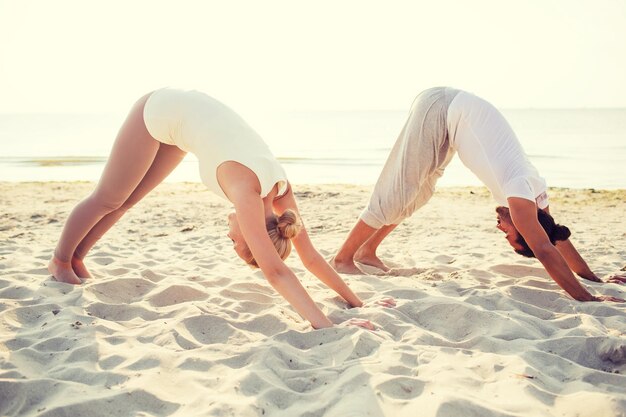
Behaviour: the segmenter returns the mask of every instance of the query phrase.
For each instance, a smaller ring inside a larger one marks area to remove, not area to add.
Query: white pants
[[[427,202],[433,194],[436,182],[455,153],[449,145],[447,122],[448,107],[459,91],[451,88],[437,87],[425,91],[419,94],[412,105],[408,118],[385,164],[374,189],[368,205],[359,217],[368,225],[377,229],[385,225],[397,224],[409,216]]]

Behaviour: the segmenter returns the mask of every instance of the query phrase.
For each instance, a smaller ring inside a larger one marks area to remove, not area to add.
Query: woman
[[[293,243],[306,268],[346,300],[352,308],[364,305],[315,249],[300,222],[296,202],[284,171],[259,135],[237,114],[220,102],[200,92],[164,88],[145,95],[135,104],[119,132],[101,178],[93,193],[75,207],[68,219],[49,265],[49,271],[59,281],[78,285],[90,275],[82,260],[93,246],[127,211],[167,177],[189,151],[198,156],[201,179],[210,190],[234,203],[235,213],[229,216],[229,234],[237,254],[249,264],[260,268],[271,285],[316,329],[333,326],[331,322],[314,303],[294,274],[284,263]],[[354,319],[349,323],[372,329],[372,324],[366,320]],[[377,303],[387,306],[395,304],[392,298],[384,298]]]
[[[413,104],[407,121],[389,156],[366,208],[331,263],[337,271],[344,273],[361,273],[355,262],[373,266],[386,271],[390,270],[376,255],[377,248],[399,223],[427,203],[433,194],[436,182],[456,152],[464,164],[487,186],[498,203],[498,228],[504,232],[509,243],[518,253],[536,257],[559,286],[574,298],[581,301],[607,301],[624,302],[621,298],[606,296],[593,296],[576,279],[573,272],[591,281],[601,281],[590,269],[569,240],[569,229],[547,220],[549,209],[546,183],[528,159],[512,129],[497,109],[486,101],[467,92],[445,87],[437,87],[426,90],[418,95]],[[612,282],[626,282],[626,277],[616,276],[608,280]]]

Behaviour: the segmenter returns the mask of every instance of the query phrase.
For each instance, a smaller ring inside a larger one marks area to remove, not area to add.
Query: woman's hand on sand
[[[381,306],[389,308],[392,308],[396,306],[396,302],[394,298],[390,296],[386,296],[381,298],[364,304],[363,307],[377,306]]]
[[[355,326],[363,328],[369,330],[375,330],[375,327],[371,321],[365,319],[353,318],[339,324],[339,326],[344,327],[351,327]]]
[[[621,303],[626,302],[626,300],[617,297],[609,296],[595,296],[593,300],[591,301],[606,302],[617,302]]]

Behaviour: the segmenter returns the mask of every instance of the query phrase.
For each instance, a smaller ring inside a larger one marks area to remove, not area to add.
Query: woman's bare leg
[[[384,262],[377,257],[376,252],[378,247],[381,243],[398,225],[396,224],[393,224],[384,226],[376,231],[356,252],[353,257],[353,261],[378,268],[386,272],[387,272],[391,269],[385,265]]]
[[[95,225],[107,214],[119,208],[128,198],[143,178],[151,165],[159,148],[159,142],[150,136],[145,126],[143,118],[143,111],[144,105],[149,95],[145,95],[134,105],[119,132],[100,180],[93,193],[76,206],[68,218],[48,268],[51,273],[58,281],[76,284],[82,283],[71,267],[71,259],[78,245]]]
[[[351,231],[343,244],[335,256],[330,262],[330,264],[337,272],[349,274],[360,274],[363,272],[354,264],[354,256],[358,249],[371,237],[376,233],[377,229],[371,227],[360,219],[359,219]]]
[[[175,146],[165,144],[161,143],[155,158],[152,164],[139,184],[123,204],[117,209],[104,216],[87,234],[78,245],[72,257],[72,266],[77,276],[81,278],[88,278],[90,275],[83,262],[84,257],[99,239],[132,207],[136,204],[167,177],[182,160],[185,156],[186,152]]]

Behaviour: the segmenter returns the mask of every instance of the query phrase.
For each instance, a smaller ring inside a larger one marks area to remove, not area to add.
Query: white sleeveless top
[[[278,183],[278,195],[284,194],[287,189],[287,178],[284,170],[261,137],[235,112],[219,101],[199,91],[164,88],[152,93],[145,104],[143,115],[147,130],[156,140],[169,145],[174,145],[185,151],[193,153],[198,159],[201,180],[209,189],[221,197],[227,199],[217,180],[217,168],[223,163],[229,161],[237,162],[249,168],[258,178],[261,188],[261,197],[265,197]]]

